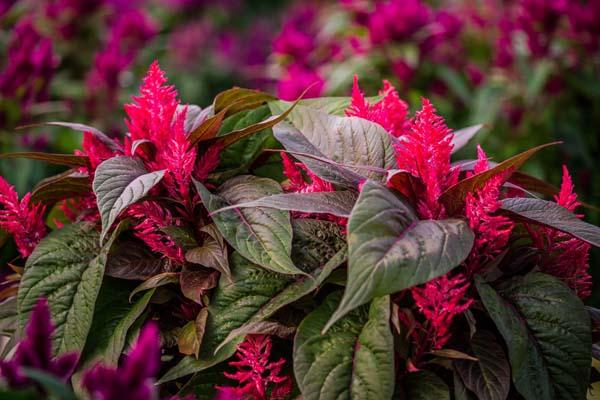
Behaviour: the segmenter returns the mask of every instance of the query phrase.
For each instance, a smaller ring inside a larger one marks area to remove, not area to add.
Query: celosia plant
[[[427,98],[413,115],[392,84],[385,82],[378,98],[365,98],[356,78],[351,98],[317,98],[290,103],[258,91],[236,88],[220,93],[207,108],[182,104],[157,62],[152,64],[133,102],[125,106],[127,133],[116,140],[89,126],[59,123],[83,132],[83,148],[74,154],[14,153],[71,168],[44,181],[20,200],[6,180],[0,180],[0,226],[14,238],[22,257],[12,261],[11,286],[19,276],[18,289],[3,293],[7,334],[23,338],[0,365],[6,390],[37,398],[71,391],[96,399],[156,399],[166,397],[271,400],[431,398],[530,399],[585,399],[591,376],[593,340],[590,317],[599,313],[580,301],[590,295],[589,249],[600,244],[600,229],[585,222],[576,209],[581,206],[565,166],[560,190],[519,170],[528,159],[551,144],[541,145],[503,161],[493,162],[480,146],[473,160],[452,160],[454,153],[476,135],[478,126],[453,131]]]

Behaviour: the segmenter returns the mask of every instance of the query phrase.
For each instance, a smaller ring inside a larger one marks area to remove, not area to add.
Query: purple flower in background
[[[430,20],[431,14],[429,7],[423,2],[419,0],[391,0],[377,2],[374,11],[369,14],[367,21],[367,26],[373,44],[382,44],[392,40],[402,41],[408,39],[427,24]]]
[[[154,22],[145,12],[135,9],[131,9],[124,12],[115,14],[105,47],[95,55],[93,65],[86,79],[86,83],[90,97],[89,106],[94,109],[94,103],[99,97],[104,99],[109,106],[115,103],[118,92],[120,74],[133,63],[139,51],[157,32],[157,28]],[[98,93],[103,94],[98,97]]]
[[[32,310],[25,332],[25,337],[19,344],[13,358],[7,361],[0,361],[0,374],[10,388],[22,388],[32,383],[23,374],[22,368],[26,367],[42,371],[50,374],[61,380],[65,381],[71,376],[78,359],[78,355],[74,353],[65,354],[57,358],[52,357],[51,338],[54,330],[47,301],[42,297]]]
[[[310,87],[309,91],[303,96],[306,98],[319,97],[323,92],[325,82],[323,77],[318,74],[318,72],[312,69],[308,69],[298,64],[292,64],[287,69],[285,75],[279,81],[277,84],[277,88],[278,96],[284,100],[296,100],[306,89]]]
[[[16,2],[16,0],[0,0],[0,17],[1,17],[11,9],[12,7]]]
[[[304,7],[292,11],[290,17],[285,21],[280,33],[278,34],[273,43],[273,48],[275,53],[289,56],[298,61],[305,60],[316,47],[316,41],[314,29],[314,25],[316,16],[316,10],[311,7]]]
[[[45,100],[48,94],[48,87],[58,61],[53,52],[52,40],[41,35],[34,25],[31,17],[24,17],[14,28],[8,45],[7,62],[4,70],[0,75],[0,93],[3,97],[16,99],[20,102],[22,109],[26,111],[33,102]]]
[[[587,51],[592,52],[597,51],[600,47],[600,0],[588,0],[587,2],[573,1],[569,2],[568,7],[568,17],[573,36],[576,42],[584,47]]]
[[[461,32],[463,23],[457,14],[444,10],[443,10],[436,13],[434,20],[430,26],[430,35],[423,40],[420,44],[420,48],[423,53],[433,53],[440,45],[448,44],[451,49],[450,49],[454,54],[458,51],[455,41]],[[435,60],[439,62],[444,60]]]
[[[188,23],[176,28],[170,35],[168,46],[170,55],[175,64],[181,67],[186,67],[193,68],[197,63],[205,52],[208,45],[211,41],[214,31],[213,27],[209,20],[202,20]]]
[[[568,4],[567,0],[521,0],[519,6],[517,21],[520,29],[526,34],[528,46],[533,56],[540,57],[547,55],[552,37],[557,31],[561,16],[567,11]]]
[[[515,25],[507,18],[502,18],[499,23],[499,34],[495,44],[495,49],[494,64],[498,67],[503,68],[507,68],[511,66],[514,59],[512,37],[512,33]]]
[[[151,322],[142,329],[136,343],[130,353],[118,368],[111,367],[100,364],[84,373],[83,380],[83,386],[94,399],[101,400],[147,400],[158,399],[158,393],[154,378],[159,371],[160,365],[160,340],[158,327]],[[171,397],[170,400],[177,400],[179,397]],[[186,399],[193,399],[192,396]]]

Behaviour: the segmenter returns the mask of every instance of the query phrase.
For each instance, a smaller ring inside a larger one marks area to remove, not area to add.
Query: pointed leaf
[[[370,307],[362,307],[353,311],[324,335],[320,333],[340,300],[340,292],[336,292],[327,297],[325,301],[305,318],[300,325],[294,342],[293,359],[296,380],[305,400],[352,399],[391,399],[394,391],[395,374],[394,370],[393,337],[389,324],[390,314],[390,301],[388,296],[375,299]]]
[[[132,302],[133,297],[138,293],[144,291],[157,288],[165,285],[172,284],[179,284],[180,278],[179,279],[180,272],[166,272],[151,277],[146,280],[132,290],[129,296],[129,302]]]
[[[207,233],[201,246],[187,251],[185,257],[188,262],[197,264],[220,271],[227,280],[231,280],[231,274],[228,262],[228,252],[222,236],[214,224],[210,224],[203,227],[201,230]]]
[[[498,292],[480,278],[476,279],[476,285],[484,306],[506,342],[512,373],[512,378],[517,390],[527,400],[551,399],[571,400],[585,400],[591,363],[591,348],[592,342],[590,320],[582,303],[568,287],[556,278],[542,273],[531,273],[523,277],[517,277],[503,285]]]
[[[429,220],[417,221],[414,211],[399,197],[386,188],[372,181],[366,181],[349,220],[348,228],[349,263],[347,284],[341,304],[327,324],[326,329],[351,310],[370,301],[373,297],[391,294],[418,285],[445,274],[460,264],[468,255],[473,245],[474,235],[464,220],[453,219],[438,221]]]
[[[230,332],[243,324],[262,307],[277,293],[287,286],[291,280],[287,276],[271,272],[251,263],[238,253],[234,252],[231,257],[231,265],[233,284],[221,280],[212,297],[208,310],[208,317],[199,357],[186,357],[170,370],[160,379],[159,383],[167,382],[208,368],[221,362],[234,354],[237,346],[244,338],[239,337],[217,350],[218,345],[225,339]]]
[[[118,156],[109,159],[100,164],[96,171],[93,186],[102,220],[102,231],[101,238],[103,238],[119,215],[124,210],[129,206],[142,198],[163,178],[165,170],[148,173],[140,160],[131,157],[123,156]]]
[[[51,204],[63,199],[77,197],[91,192],[92,188],[89,176],[82,174],[73,170],[69,170],[61,174],[44,179],[38,183],[32,192],[32,201],[39,202],[46,204]]]
[[[5,159],[22,158],[43,161],[51,164],[72,167],[83,167],[88,166],[88,157],[84,156],[68,154],[59,154],[39,152],[15,152],[11,153],[4,153],[0,154],[0,159]]]
[[[27,261],[18,296],[19,320],[20,330],[25,326],[30,312],[40,296],[47,297],[56,330],[53,339],[53,348],[56,355],[71,351],[79,352],[83,349],[92,321],[96,300],[101,284],[108,252],[113,238],[100,250],[99,245],[99,235],[91,224],[82,223],[70,225],[52,232],[40,242]]]
[[[489,332],[485,331],[478,331],[471,340],[471,347],[474,354],[477,358],[475,361],[459,360],[454,363],[455,368],[459,373],[465,386],[477,395],[479,399],[494,400],[503,400],[507,398],[510,388],[510,367],[503,348],[496,340],[495,336]]]
[[[223,110],[215,115],[205,119],[202,123],[189,133],[188,140],[191,146],[193,146],[202,141],[210,140],[217,136],[217,135],[225,117],[227,110]]]
[[[467,194],[482,188],[489,179],[498,174],[503,173],[507,173],[507,180],[512,173],[520,168],[529,158],[542,149],[560,143],[554,142],[535,147],[508,159],[483,172],[464,179],[449,188],[440,196],[439,200],[444,204],[449,215],[452,215],[463,207]]]
[[[234,205],[217,210],[213,214],[235,208],[259,207],[276,208],[274,209],[320,214],[330,214],[342,217],[348,217],[357,199],[357,193],[350,191],[336,191],[334,192],[291,193],[279,194],[261,198],[253,201]]]
[[[51,126],[59,126],[82,132],[90,132],[100,141],[110,149],[115,151],[119,150],[119,146],[115,141],[111,139],[105,134],[96,128],[86,125],[78,123],[56,121],[50,122],[45,122],[37,124],[33,124],[20,127],[20,128],[24,128],[44,126],[48,125]]]
[[[574,214],[558,204],[557,203],[535,198],[509,198],[502,201],[501,209],[506,211],[520,219],[550,227],[569,234],[597,247],[600,247],[600,227],[588,223],[580,219]]]
[[[82,354],[81,364],[90,366],[100,361],[106,365],[116,366],[126,346],[127,335],[131,327],[142,315],[146,309],[155,290],[148,291],[138,298],[134,304],[130,304],[129,297],[131,289],[131,282],[108,278],[103,283],[96,303],[96,307],[89,336]]]
[[[218,348],[220,348],[234,339],[238,337],[247,335],[253,331],[254,324],[265,320],[273,315],[282,308],[298,300],[304,296],[312,292],[322,285],[325,280],[331,273],[335,269],[345,262],[347,258],[347,249],[343,248],[324,265],[311,273],[312,279],[308,277],[301,277],[289,284],[253,314],[243,325],[236,329],[232,330]]]
[[[169,261],[163,258],[159,258],[146,247],[143,243],[133,240],[122,240],[115,244],[108,257],[106,268],[106,275],[117,278],[131,280],[144,280],[162,273],[171,271],[173,268]]]
[[[255,90],[236,87],[234,87],[218,94],[214,100],[214,109],[216,113],[228,108],[231,115],[247,109],[255,108],[264,103],[276,99],[275,97],[266,93]]]
[[[465,146],[478,132],[485,125],[479,124],[460,129],[453,132],[452,144],[453,146],[452,150],[452,154],[453,154]]]
[[[291,250],[292,234],[289,212],[265,208],[247,208],[230,210],[214,215],[213,219],[219,230],[228,243],[249,260],[273,271],[285,274],[298,274],[303,272],[295,267],[290,257]],[[266,196],[281,193],[281,186],[273,180],[246,175],[237,177],[228,181],[219,188],[218,195],[214,195],[198,182],[194,182],[205,207],[211,212],[230,205],[254,200]]]

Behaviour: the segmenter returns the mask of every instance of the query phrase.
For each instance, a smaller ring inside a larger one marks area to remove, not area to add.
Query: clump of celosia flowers
[[[593,337],[590,319],[598,313],[581,302],[592,293],[588,259],[591,246],[600,244],[600,230],[573,213],[581,205],[565,166],[560,190],[519,170],[545,144],[503,161],[494,161],[477,145],[474,160],[452,160],[456,151],[476,135],[477,126],[453,131],[427,98],[413,115],[392,84],[385,82],[377,100],[364,97],[356,78],[351,97],[287,102],[257,91],[236,88],[220,93],[208,107],[182,104],[157,63],[153,63],[132,103],[125,106],[127,133],[115,140],[86,125],[57,123],[83,132],[82,149],[72,154],[23,153],[18,155],[65,166],[67,171],[46,180],[21,199],[7,181],[0,179],[0,227],[14,238],[19,255],[11,262],[10,291],[3,293],[15,339],[22,338],[12,355],[0,364],[5,390],[44,397],[57,387],[96,399],[218,398],[223,399],[370,399],[449,397],[451,392],[482,398],[585,398],[590,376]]]

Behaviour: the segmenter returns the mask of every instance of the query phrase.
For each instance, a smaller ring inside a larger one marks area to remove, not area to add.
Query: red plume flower
[[[420,339],[421,346],[417,346],[417,352],[419,355],[425,352],[442,348],[446,344],[450,337],[450,331],[453,320],[455,316],[462,313],[470,307],[472,300],[466,298],[466,293],[470,286],[464,275],[460,274],[451,277],[447,274],[428,282],[421,287],[415,287],[411,289],[412,295],[419,310],[425,317],[427,321],[420,329],[423,336]]]
[[[544,257],[545,262],[540,267],[542,271],[560,279],[576,292],[580,298],[588,298],[591,294],[592,281],[589,271],[589,253],[591,245],[566,233],[551,228],[543,227],[538,228],[528,227],[536,247],[550,257]],[[579,205],[572,181],[566,166],[563,166],[563,178],[559,194],[554,198],[557,203],[573,213]],[[576,215],[581,218],[581,215]]]
[[[355,74],[352,92],[352,96],[350,105],[346,111],[346,116],[353,116],[362,118],[379,124],[395,137],[399,137],[403,135],[408,127],[408,122],[407,118],[408,110],[408,105],[400,99],[396,90],[387,80],[383,81],[384,88],[378,93],[383,99],[371,105],[365,98],[359,87],[358,78]]]
[[[418,212],[422,218],[431,219],[439,219],[445,217],[445,209],[438,199],[443,191],[458,181],[459,170],[450,167],[450,158],[453,146],[452,142],[453,134],[447,127],[442,117],[436,114],[436,110],[428,99],[422,99],[422,108],[411,122],[410,128],[396,144],[398,168],[409,172],[416,177],[420,178],[422,185],[421,191],[422,195],[417,207]]]
[[[465,264],[469,275],[477,272],[482,266],[491,261],[501,253],[507,246],[511,232],[514,226],[510,219],[504,216],[496,214],[501,205],[499,199],[505,175],[499,174],[488,180],[482,188],[474,193],[468,193],[466,199],[465,212],[469,225],[475,234],[475,239],[473,247]],[[478,160],[474,168],[474,174],[483,172],[489,168],[486,153],[478,145]]]
[[[269,360],[272,346],[270,338],[266,335],[249,335],[246,339],[238,348],[238,361],[229,362],[229,366],[238,368],[236,373],[223,373],[227,378],[237,380],[241,386],[237,387],[218,387],[221,398],[239,398],[247,400],[284,400],[291,394],[292,384],[290,376],[280,376],[282,367],[285,362],[283,358],[275,362]]]
[[[12,235],[17,246],[19,252],[24,259],[29,256],[42,238],[46,235],[47,231],[43,217],[45,210],[44,206],[31,202],[31,194],[27,193],[19,202],[17,191],[2,177],[0,177],[0,204],[3,208],[0,212],[0,227]]]

